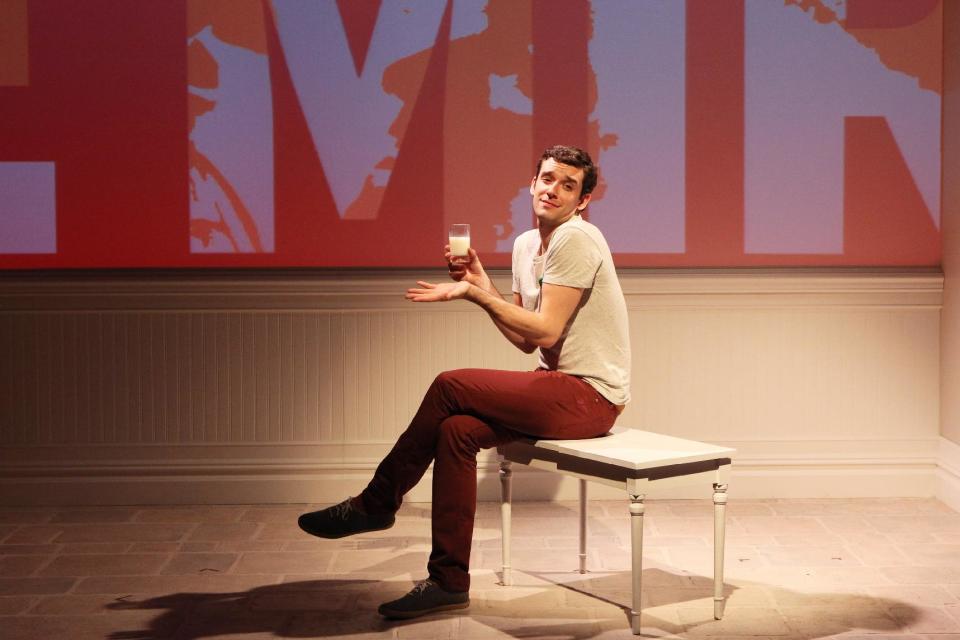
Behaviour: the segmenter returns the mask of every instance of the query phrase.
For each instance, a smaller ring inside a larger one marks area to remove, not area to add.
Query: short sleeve
[[[512,293],[519,293],[522,291],[519,276],[519,258],[521,237],[519,235],[514,242],[512,256]]]
[[[572,228],[559,235],[555,234],[551,241],[545,264],[543,283],[553,284],[583,289],[588,289],[593,287],[597,273],[602,263],[602,254],[594,241],[581,229]]]

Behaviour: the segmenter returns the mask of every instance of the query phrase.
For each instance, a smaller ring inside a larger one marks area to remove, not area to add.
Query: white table
[[[723,615],[724,517],[730,468],[735,449],[622,427],[614,427],[607,435],[587,440],[520,440],[498,447],[501,460],[503,585],[511,585],[510,536],[512,462],[580,478],[580,573],[586,573],[586,482],[591,481],[625,489],[630,499],[632,570],[632,593],[631,626],[634,634],[640,634],[644,497],[651,488],[702,483],[712,487],[714,508],[714,617],[719,620]]]

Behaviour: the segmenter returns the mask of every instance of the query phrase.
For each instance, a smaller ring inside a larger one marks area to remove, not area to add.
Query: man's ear
[[[532,178],[530,185],[529,191],[531,195],[534,195],[534,188],[537,180],[537,176],[536,176]]]
[[[588,204],[592,196],[592,192],[582,197],[577,207],[577,211],[580,212],[584,210]]]

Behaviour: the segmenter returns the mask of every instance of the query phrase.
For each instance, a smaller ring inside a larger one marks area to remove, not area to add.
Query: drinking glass
[[[468,256],[468,250],[470,246],[470,224],[451,224],[449,231],[449,241],[451,254],[456,257],[464,257]]]

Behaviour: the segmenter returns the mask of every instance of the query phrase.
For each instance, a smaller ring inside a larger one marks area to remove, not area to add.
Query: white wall
[[[942,426],[940,488],[937,496],[960,511],[960,3],[947,1],[944,5],[944,73],[943,126],[942,233],[944,285],[944,305],[942,317],[942,378],[941,401]]]
[[[480,311],[464,302],[425,306],[405,302],[401,292],[421,274],[344,272],[324,275],[293,274],[22,277],[6,274],[0,286],[0,504],[328,502],[358,492],[415,409],[424,390],[437,371],[464,366],[532,368],[536,360],[511,349]],[[941,276],[936,271],[743,271],[638,271],[621,274],[630,312],[634,359],[633,402],[619,419],[623,425],[737,447],[731,495],[757,497],[935,495],[938,474]],[[519,497],[573,497],[573,486],[544,473],[517,471]],[[488,454],[481,462],[481,498],[496,498],[495,459]],[[422,482],[410,498],[429,500],[429,482]]]

